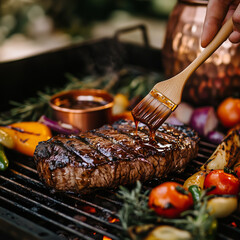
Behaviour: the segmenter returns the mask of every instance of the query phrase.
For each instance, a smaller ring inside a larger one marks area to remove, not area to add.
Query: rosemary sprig
[[[13,101],[10,101],[10,103],[13,107],[7,112],[0,113],[0,125],[6,125],[10,124],[14,122],[28,121],[34,121],[38,120],[41,115],[49,115],[49,109],[48,102],[52,93],[48,92],[51,90],[47,89],[46,89],[45,93],[41,92],[37,92],[37,96],[33,98],[29,98],[27,99],[22,103],[17,102]]]
[[[148,190],[143,193],[142,192],[142,187],[140,182],[138,181],[135,188],[131,191],[126,188],[122,186],[120,186],[120,190],[118,196],[117,194],[118,198],[119,198],[123,200],[123,206],[119,212],[119,218],[122,224],[123,228],[127,231],[130,226],[133,226],[146,223],[150,221],[156,221],[157,217],[153,210],[148,207],[148,196],[149,192]]]
[[[207,202],[209,197],[207,195],[207,190],[202,191],[199,200],[195,204],[193,209],[186,211],[182,213],[181,218],[175,219],[170,219],[164,218],[157,216],[153,210],[149,209],[148,204],[148,197],[149,191],[142,192],[142,186],[140,182],[137,182],[136,187],[130,191],[126,188],[120,186],[120,191],[118,195],[123,201],[123,206],[119,212],[119,218],[122,225],[126,232],[124,234],[126,239],[127,234],[130,240],[130,236],[128,234],[129,230],[135,228],[139,226],[147,226],[157,226],[160,224],[169,224],[174,226],[180,229],[186,230],[190,232],[194,240],[214,239],[216,231],[217,226],[217,222],[214,216],[210,215],[207,209]],[[133,237],[136,239],[136,236]]]

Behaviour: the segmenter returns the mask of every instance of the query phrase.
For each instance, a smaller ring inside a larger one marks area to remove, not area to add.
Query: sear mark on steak
[[[46,185],[58,191],[62,191],[80,193],[88,193],[94,190],[105,188],[114,188],[120,185],[132,184],[138,180],[143,182],[155,178],[166,177],[169,173],[176,172],[182,172],[190,160],[197,156],[199,139],[197,133],[189,128],[184,126],[175,126],[167,124],[163,124],[156,132],[156,141],[150,141],[148,128],[144,125],[140,125],[136,134],[135,124],[131,121],[122,120],[114,123],[113,125],[105,125],[98,129],[79,134],[78,136],[73,135],[65,136],[61,135],[55,136],[47,141],[40,142],[37,146],[34,154],[34,158],[39,175]]]

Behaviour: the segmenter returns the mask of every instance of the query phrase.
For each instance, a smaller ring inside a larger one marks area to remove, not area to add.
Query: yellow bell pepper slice
[[[14,145],[13,137],[8,134],[8,133],[1,129],[0,130],[0,144],[1,144],[6,147],[11,149],[15,146]]]
[[[13,140],[13,149],[21,153],[29,156],[33,156],[35,149],[37,145],[40,141],[45,141],[52,137],[52,134],[50,129],[45,125],[39,122],[20,122],[18,123],[14,123],[10,125],[6,126],[1,126],[0,129],[10,136]]]

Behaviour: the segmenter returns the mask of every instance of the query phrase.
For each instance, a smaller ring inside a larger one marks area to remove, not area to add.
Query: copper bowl
[[[107,92],[103,90],[95,89],[82,89],[78,90],[74,90],[64,91],[56,94],[52,96],[49,103],[51,107],[54,119],[61,122],[70,124],[75,127],[76,127],[82,131],[85,131],[100,127],[105,124],[109,123],[111,120],[112,111],[113,103],[113,97]]]

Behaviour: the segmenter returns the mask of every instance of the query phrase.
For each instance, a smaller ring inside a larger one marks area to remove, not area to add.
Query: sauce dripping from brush
[[[155,141],[155,134],[157,129],[150,128],[152,127],[148,125],[147,125],[149,129],[149,140],[151,141]],[[138,119],[134,117],[135,127],[136,128],[135,133],[137,136],[138,132],[138,125],[140,121],[139,119],[138,121]]]
[[[135,119],[135,117],[133,117],[134,119],[135,125],[135,132],[136,136],[138,132],[138,127],[139,121]]]
[[[148,126],[150,133],[150,140],[156,141],[155,140],[155,135],[156,131],[174,110],[177,106],[177,105],[164,95],[160,92],[157,89],[153,88],[148,95],[144,98],[136,105],[132,111],[133,119],[134,117],[135,124],[141,122],[147,126]],[[137,129],[137,124],[136,127]]]
[[[158,122],[157,126],[156,124],[155,126],[150,123],[148,123],[148,122],[144,120],[146,119],[141,119],[137,116],[136,116],[133,114],[132,114],[134,119],[136,130],[136,136],[138,132],[138,126],[139,122],[141,122],[146,125],[149,129],[149,137],[150,141],[155,141],[155,135],[158,128],[160,127],[170,114],[171,112],[164,111],[166,112],[162,113],[161,118]]]

